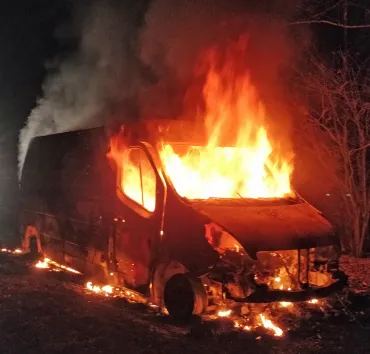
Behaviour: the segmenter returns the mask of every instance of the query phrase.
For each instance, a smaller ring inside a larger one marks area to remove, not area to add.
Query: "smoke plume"
[[[20,175],[29,144],[33,137],[38,136],[96,126],[104,124],[117,106],[124,105],[125,100],[131,100],[140,82],[140,69],[136,53],[136,43],[138,23],[145,1],[138,0],[133,6],[117,1],[96,1],[89,5],[80,6],[76,7],[73,25],[78,29],[79,42],[77,52],[63,60],[52,69],[43,86],[43,97],[38,100],[37,105],[30,114],[25,125],[20,134],[18,163]]]
[[[44,84],[44,95],[31,113],[20,135],[19,152],[19,173],[22,168],[29,143],[33,137],[105,124],[113,119],[142,118],[179,118],[192,111],[188,100],[192,92],[197,92],[193,69],[197,66],[199,54],[210,45],[226,46],[229,40],[247,32],[249,39],[248,51],[245,58],[251,77],[267,107],[274,112],[275,122],[272,126],[286,134],[289,120],[285,105],[286,99],[282,75],[296,58],[297,49],[292,34],[287,31],[286,23],[295,12],[296,1],[259,1],[255,2],[214,0],[211,5],[205,0],[188,0],[184,1],[160,0],[151,1],[148,9],[148,0],[119,2],[114,0],[106,2],[96,1],[77,16],[77,22],[81,23],[79,48],[76,53],[60,63],[55,72],[51,73]],[[145,21],[140,20],[145,16]]]

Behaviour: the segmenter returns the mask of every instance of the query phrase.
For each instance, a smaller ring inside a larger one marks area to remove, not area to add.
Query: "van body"
[[[107,136],[105,127],[101,127],[34,138],[30,144],[23,169],[20,186],[21,196],[20,230],[24,247],[29,250],[32,239],[36,240],[38,251],[57,262],[71,267],[103,282],[127,287],[148,297],[152,303],[165,306],[172,315],[182,317],[200,313],[225,301],[236,303],[250,302],[301,301],[316,297],[323,297],[345,286],[346,276],[337,268],[340,251],[338,238],[333,227],[321,213],[297,195],[293,198],[257,199],[238,198],[234,199],[211,198],[204,200],[190,200],[179,195],[165,169],[158,152],[158,144],[162,138],[176,146],[194,144],[177,122],[152,121],[147,124],[122,129],[115,148],[120,151],[121,163],[117,165],[109,156],[112,139]],[[137,185],[135,190],[126,191],[125,179],[131,172],[130,183]],[[130,168],[133,163],[140,165],[140,174],[132,174]],[[152,181],[150,187],[142,181],[146,179]]]

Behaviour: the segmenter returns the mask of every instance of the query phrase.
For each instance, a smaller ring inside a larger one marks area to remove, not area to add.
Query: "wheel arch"
[[[152,303],[158,306],[163,306],[163,301],[164,289],[167,282],[171,277],[177,274],[184,274],[189,272],[185,266],[179,262],[173,260],[169,260],[165,261],[164,260],[157,263],[153,272],[151,281],[150,286],[150,297]]]
[[[22,246],[24,251],[27,252],[31,252],[30,246],[32,238],[36,238],[37,249],[38,253],[42,254],[42,248],[40,234],[37,228],[33,225],[27,225],[25,229],[25,231],[22,242]]]
[[[194,314],[201,314],[207,307],[207,296],[201,281],[196,277],[181,263],[173,260],[172,260],[165,262],[165,261],[158,263],[153,274],[152,281],[150,285],[150,297],[152,303],[163,308],[165,307],[164,300],[164,295],[167,282],[175,276],[182,275],[188,280],[192,287],[194,299]]]

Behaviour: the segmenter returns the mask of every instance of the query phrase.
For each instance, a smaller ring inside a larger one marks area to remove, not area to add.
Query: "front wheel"
[[[174,318],[176,322],[185,323],[189,321],[193,315],[199,315],[206,309],[206,294],[202,285],[199,279],[193,278],[189,275],[185,274],[176,274],[167,281],[164,291],[164,303],[169,314]]]

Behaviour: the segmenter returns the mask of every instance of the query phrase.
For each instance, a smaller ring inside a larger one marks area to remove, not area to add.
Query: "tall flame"
[[[163,143],[160,153],[165,169],[178,193],[182,196],[192,199],[206,199],[211,197],[224,198],[236,198],[240,197],[257,198],[267,198],[284,197],[291,194],[290,178],[292,171],[291,159],[279,155],[278,147],[274,146],[268,135],[266,128],[266,114],[264,106],[260,100],[247,72],[240,70],[239,51],[245,51],[245,40],[241,40],[235,45],[231,46],[222,61],[218,52],[212,52],[207,57],[207,72],[203,93],[205,111],[203,119],[208,136],[208,142],[204,147],[194,146],[184,155],[177,154],[173,145]],[[227,147],[223,146],[226,139]]]

